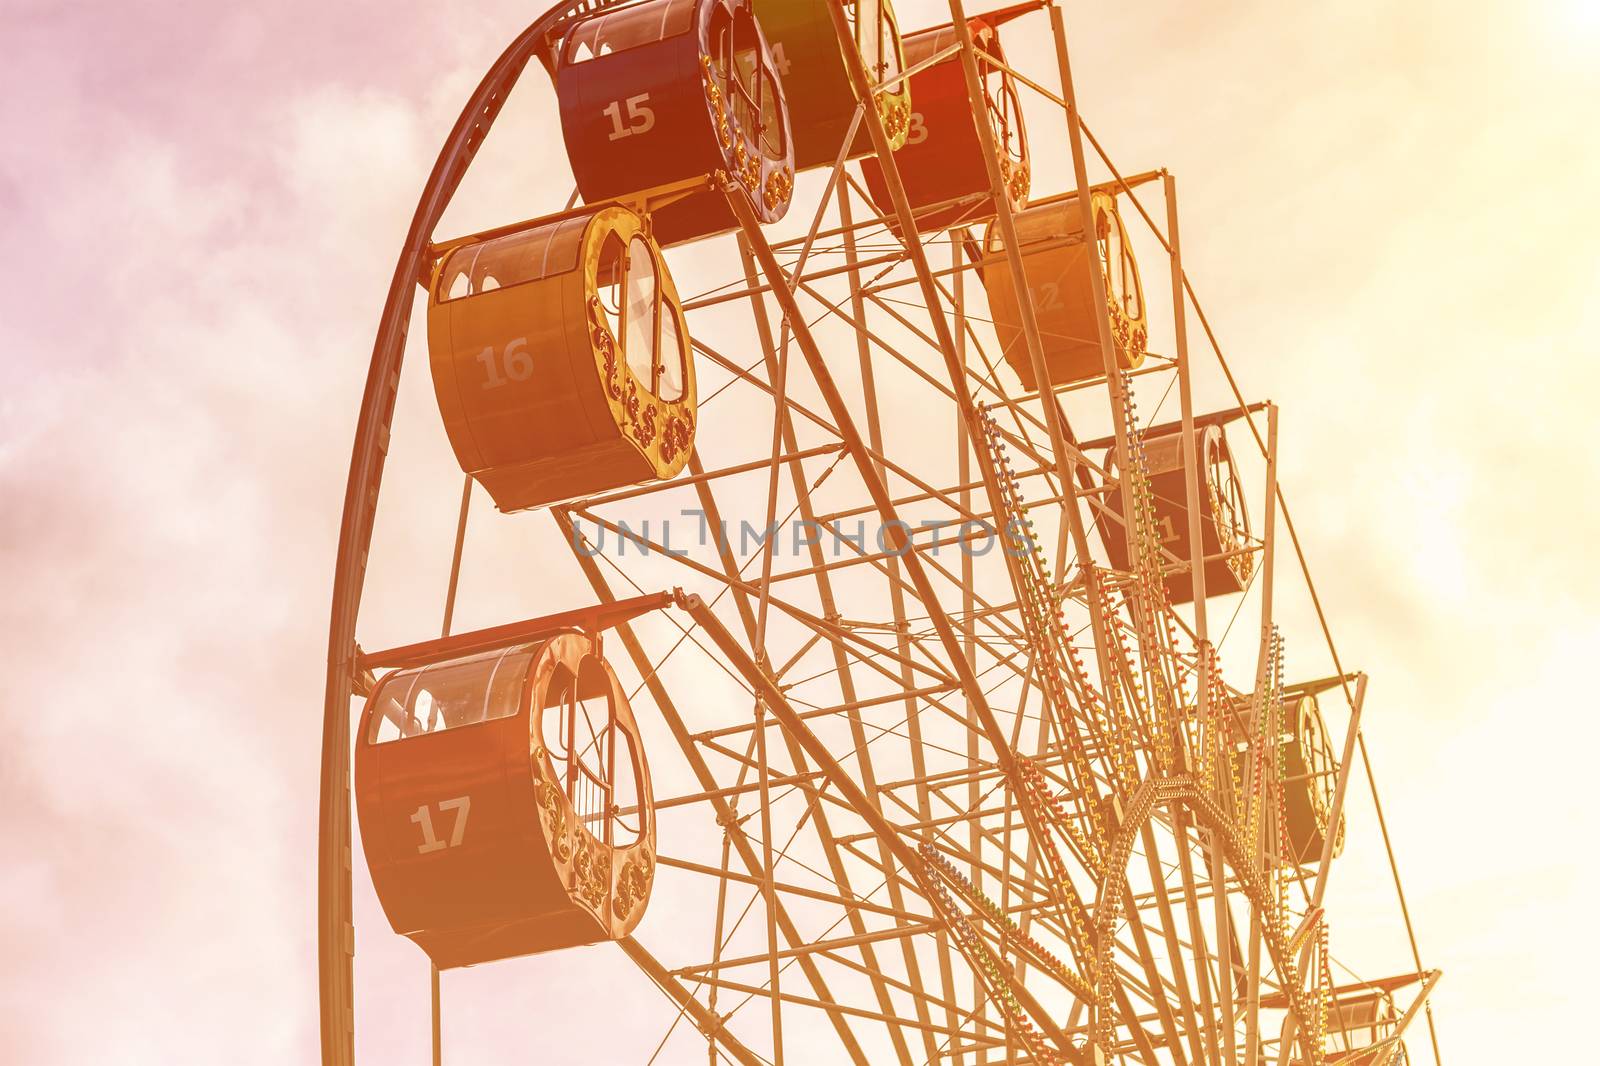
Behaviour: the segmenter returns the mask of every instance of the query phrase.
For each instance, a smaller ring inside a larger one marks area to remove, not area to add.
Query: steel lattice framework
[[[1026,271],[977,64],[984,59],[960,0],[949,0],[954,39],[989,164],[998,251],[960,226],[920,238],[878,109],[858,107],[895,210],[882,212],[842,159],[810,202],[795,204],[806,233],[773,241],[736,194],[738,272],[683,300],[706,391],[697,446],[686,475],[502,520],[554,525],[591,590],[619,671],[671,750],[652,750],[662,886],[679,916],[671,930],[647,921],[619,946],[703,1035],[711,1058],[745,1063],[1396,1063],[1439,973],[1417,966],[1402,979],[1361,984],[1357,994],[1416,986],[1377,1042],[1342,1047],[1330,1037],[1353,990],[1334,983],[1324,899],[1336,834],[1305,864],[1290,862],[1282,734],[1291,695],[1274,585],[1310,577],[1277,480],[1277,408],[1235,395],[1238,407],[1206,416],[1194,411],[1187,318],[1198,310],[1182,268],[1174,180],[1166,172],[1121,176],[1101,186],[1142,215],[1169,265],[1174,350],[1130,372],[1117,367],[1112,320],[1098,316],[1103,375],[1042,397],[1008,386],[977,277],[997,264]],[[362,402],[344,513],[333,602],[323,755],[319,930],[324,1063],[353,1063],[351,704],[397,656],[359,651],[357,621],[414,293],[432,263],[435,227],[520,74],[568,20],[608,4],[589,0],[552,10],[506,49],[467,104],[430,176],[393,279]],[[1236,545],[1259,604],[1258,641],[1225,675],[1207,602],[1197,428],[1242,421],[1262,455],[1258,531]],[[1160,522],[1136,393],[1177,396],[1191,557],[1174,557]],[[1076,107],[1062,13],[1044,2],[1057,64],[1044,74],[1003,68],[1062,121],[1084,233],[1093,232],[1089,152],[1099,152]],[[1340,669],[1318,688],[1343,695],[1351,713],[1330,785],[1335,826],[1364,743],[1358,730],[1367,677]],[[463,495],[441,647],[470,647],[475,635],[450,637],[472,480]],[[1049,380],[1035,308],[1023,301],[1022,329],[1038,381]],[[686,545],[649,528],[649,516],[690,514],[699,535]],[[854,46],[845,49],[859,100],[874,94]],[[735,409],[762,432],[717,431],[718,412]],[[1192,605],[1169,602],[1171,573],[1193,582]],[[851,42],[843,6],[826,0],[841,40]],[[1139,196],[1163,192],[1159,224]],[[534,603],[529,616],[571,606]]]

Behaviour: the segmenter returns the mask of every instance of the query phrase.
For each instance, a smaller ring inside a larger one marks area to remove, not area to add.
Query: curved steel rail
[[[458,118],[428,178],[397,264],[377,332],[359,415],[345,497],[332,596],[320,783],[318,875],[318,935],[321,1041],[323,1066],[350,1066],[354,1063],[352,870],[349,774],[350,750],[350,701],[357,688],[355,629],[413,300],[411,288],[425,278],[432,234],[529,59],[536,56],[549,68],[553,59],[547,50],[564,22],[624,0],[568,0],[547,11],[516,38],[490,68]]]

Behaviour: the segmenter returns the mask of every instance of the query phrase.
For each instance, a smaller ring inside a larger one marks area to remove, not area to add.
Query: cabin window
[[[368,743],[378,744],[515,715],[520,710],[522,686],[532,655],[531,650],[515,648],[389,675],[374,695]]]
[[[612,795],[613,811],[610,827],[611,837],[609,843],[614,847],[628,847],[637,843],[644,833],[645,825],[639,783],[641,771],[632,737],[627,732],[613,727],[611,734],[615,754],[612,781]]]
[[[658,333],[659,298],[654,257],[645,239],[636,235],[630,240],[624,292],[625,306],[623,310],[624,355],[629,367],[649,392],[655,392],[656,341]]]
[[[1067,199],[1058,204],[1021,211],[1013,216],[1019,245],[1025,254],[1045,254],[1044,252],[1032,253],[1028,251],[1029,246],[1055,242],[1059,245],[1065,238],[1077,236],[1076,225],[1078,217],[1076,199]],[[993,225],[988,228],[986,238],[986,251],[990,254],[1004,253],[1005,246],[999,225]]]
[[[1107,282],[1109,300],[1131,318],[1137,319],[1143,314],[1136,269],[1126,242],[1126,234],[1119,217],[1112,211],[1104,211],[1097,216],[1097,228],[1100,238],[1100,252]]]
[[[661,320],[661,334],[660,353],[661,369],[657,394],[662,401],[677,402],[683,398],[685,390],[685,369],[687,354],[675,311],[672,307],[663,306]]]
[[[732,85],[734,117],[743,130],[752,138],[758,134],[760,117],[759,100],[760,88],[759,65],[759,43],[752,20],[747,15],[736,20],[732,34],[732,69],[736,78]]]
[[[954,47],[957,43],[957,36],[953,25],[933,30],[920,32],[902,42],[904,58],[907,65],[913,67],[926,63],[941,52]]]
[[[757,144],[762,154],[772,159],[782,160],[786,149],[783,124],[779,110],[779,92],[776,79],[766,62],[755,20],[748,12],[742,12],[729,31],[725,21],[712,35],[719,75],[731,99],[734,119],[748,138]]]
[[[1132,320],[1143,317],[1142,294],[1136,266],[1126,240],[1126,233],[1119,218],[1116,222],[1122,254],[1121,268],[1123,277],[1123,304],[1125,312]]]
[[[577,64],[669,38],[687,31],[692,24],[696,0],[655,0],[588,19],[570,31],[565,50],[565,63]]]
[[[880,85],[898,76],[901,72],[899,41],[898,30],[892,15],[887,8],[882,8],[878,17],[877,80]],[[891,91],[902,92],[900,86]]]
[[[1107,293],[1109,301],[1131,318],[1141,318],[1142,310],[1137,274],[1126,241],[1126,234],[1120,220],[1113,211],[1105,211],[1098,214],[1099,249],[1107,283]]]
[[[646,238],[635,234],[625,246],[615,233],[608,237],[601,253],[596,280],[601,310],[621,345],[623,359],[644,390],[670,403],[681,399],[685,391],[687,349],[674,308],[663,301],[656,258]]]
[[[1357,1051],[1369,1047],[1388,1036],[1394,1029],[1395,1013],[1392,1002],[1383,992],[1333,1005],[1329,1018],[1330,1031],[1327,1036],[1325,1048],[1329,1051]]]
[[[1303,705],[1301,724],[1301,743],[1310,780],[1307,785],[1315,807],[1324,818],[1330,813],[1337,768],[1319,711],[1313,701],[1307,700]],[[1336,827],[1328,826],[1329,835],[1336,833]]]
[[[622,309],[622,295],[626,258],[626,250],[622,240],[613,232],[607,238],[602,248],[597,270],[597,296],[605,322],[614,339],[618,336]]]
[[[763,62],[760,69],[760,106],[761,122],[759,143],[762,153],[770,159],[782,161],[786,153],[785,128],[779,110],[780,95],[777,80],[769,67]]]
[[[1109,302],[1120,308],[1123,295],[1120,236],[1114,219],[1106,211],[1096,211],[1097,244]]]
[[[974,40],[979,52],[979,65],[982,72],[985,98],[998,145],[1003,157],[1020,163],[1024,161],[1020,105],[1014,85],[1009,77],[989,58],[998,43],[997,35],[989,27],[982,27]]]
[[[1219,431],[1214,430],[1206,435],[1204,460],[1207,472],[1206,477],[1213,513],[1219,534],[1224,541],[1236,543],[1249,532],[1242,486],[1236,476],[1228,453],[1224,447]]]
[[[1015,87],[1009,78],[1002,77],[1000,91],[998,95],[999,104],[997,117],[1002,151],[1006,157],[1020,163],[1026,161],[1020,106]]]
[[[728,87],[731,58],[733,53],[732,34],[732,20],[728,9],[719,5],[715,9],[711,17],[708,36],[710,44],[710,53],[717,82],[725,93]]]
[[[574,218],[465,245],[450,253],[441,275],[436,297],[439,302],[447,302],[541,279],[550,275],[568,272],[575,268],[582,235],[587,222],[587,218]]]
[[[855,34],[864,69],[874,85],[881,83],[884,66],[882,55],[882,25],[884,21],[880,0],[856,0],[850,7],[855,15]]]
[[[557,667],[547,688],[540,723],[540,738],[555,771],[556,779],[583,827],[598,840],[613,846],[631,844],[641,835],[643,826],[639,797],[637,756],[630,738],[617,724],[609,675],[596,657],[585,656],[576,674],[564,664]]]

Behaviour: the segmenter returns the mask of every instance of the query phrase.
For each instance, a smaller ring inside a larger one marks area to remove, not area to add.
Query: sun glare
[[[1566,0],[1559,11],[1562,24],[1559,28],[1565,30],[1574,29],[1592,34],[1600,32],[1600,0]]]

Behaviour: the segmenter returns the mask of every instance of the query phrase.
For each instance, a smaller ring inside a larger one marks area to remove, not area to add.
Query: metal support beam
[[[685,725],[682,717],[629,623],[618,626],[618,635],[690,767],[704,790],[713,791],[718,787],[716,780]],[[762,863],[731,806],[721,796],[713,796],[710,801],[748,873],[757,878],[762,877]],[[842,1010],[827,1010],[828,1018],[852,1062],[857,1066],[868,1066],[866,1058]],[[615,597],[593,558],[575,551],[575,557],[602,603],[615,603]],[[826,1003],[834,1002],[826,981],[811,958],[802,958],[799,964],[818,999]],[[806,942],[780,901],[774,901],[775,917],[786,944],[797,945]],[[571,544],[572,536],[571,522],[560,511],[553,515]]]
[[[827,776],[830,783],[871,827],[905,869],[930,877],[938,875],[925,871],[924,861],[902,836],[897,828],[885,818],[848,772],[794,711],[783,692],[757,667],[715,615],[697,596],[687,596],[684,606],[726,657],[767,702],[768,707],[788,731],[805,749],[813,761]],[[1037,1025],[1064,1055],[1077,1059],[1075,1051],[1050,1014],[1023,984],[1008,983],[1008,988]]]
[[[620,939],[616,942],[628,956],[691,1020],[708,1039],[713,1041],[742,1066],[767,1066],[760,1058],[746,1048],[726,1029],[721,1018],[706,1008],[641,945],[631,935]]]

